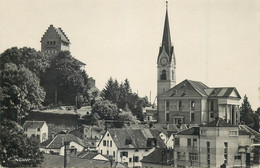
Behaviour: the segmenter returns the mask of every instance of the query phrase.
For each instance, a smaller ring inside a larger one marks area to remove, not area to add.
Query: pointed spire
[[[170,29],[168,17],[168,3],[166,0],[166,13],[165,18],[164,29],[162,42],[162,46],[165,46],[167,52],[169,55],[169,53],[171,46],[171,42]]]
[[[166,12],[164,26],[163,35],[162,42],[162,46],[160,48],[159,56],[162,52],[164,47],[165,52],[168,54],[170,62],[171,60],[172,62],[172,58],[175,59],[173,55],[174,55],[173,47],[171,43],[171,40],[170,29],[168,15],[168,1],[166,1]]]

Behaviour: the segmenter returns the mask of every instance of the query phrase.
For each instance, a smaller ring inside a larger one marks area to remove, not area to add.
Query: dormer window
[[[130,139],[125,139],[125,145],[129,145],[132,144],[132,140]]]
[[[147,147],[156,147],[157,143],[157,140],[153,138],[148,138],[147,141]]]

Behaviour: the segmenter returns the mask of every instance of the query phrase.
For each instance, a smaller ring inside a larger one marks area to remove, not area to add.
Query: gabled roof
[[[173,161],[174,157],[173,159],[173,150],[171,149],[166,151],[166,150],[162,148],[158,148],[156,149],[148,155],[143,157],[144,158],[140,161],[144,163],[158,164],[169,165],[173,165],[174,162]],[[163,156],[163,149],[166,154],[167,152],[167,156],[165,153]]]
[[[216,118],[215,120],[201,127],[237,127],[233,125],[226,122],[224,119],[220,118]]]
[[[210,97],[230,97],[241,98],[241,97],[235,87],[217,87],[219,88],[215,88],[205,89],[205,93],[206,91],[208,95]]]
[[[61,28],[55,28],[55,29],[62,41],[70,44],[70,42],[68,38],[65,34]]]
[[[77,157],[69,157],[71,158],[69,160],[70,164],[66,166],[71,167],[90,167],[94,168],[99,167],[111,167],[111,162],[109,161],[97,160],[89,159],[85,159]],[[43,162],[38,166],[41,167],[64,167],[64,156],[59,155],[43,154]],[[112,167],[127,167],[122,164],[113,161],[113,163]]]
[[[64,147],[64,141],[69,142],[74,142],[84,147],[95,147],[92,144],[84,142],[83,140],[71,134],[58,134],[51,140],[47,140],[47,142],[45,141],[40,144],[43,147],[49,149],[60,149],[63,145]]]
[[[177,135],[199,135],[200,133],[200,128],[198,127],[193,127],[188,129],[177,133]]]
[[[44,124],[45,123],[47,122],[43,121],[25,121],[24,125],[23,126],[24,129],[34,129],[41,128]]]
[[[158,96],[163,97],[180,97],[187,96],[189,97],[193,95],[197,94],[201,96],[206,97],[208,96],[204,89],[208,89],[209,87],[203,83],[198,81],[194,81],[186,79],[185,80],[181,82],[167,91]],[[187,89],[188,93],[186,94],[185,92]]]
[[[147,140],[150,139],[156,139],[157,141],[157,146],[162,147],[166,147],[166,146],[160,137],[158,132],[154,129],[138,129],[124,128],[111,128],[113,129],[108,129],[108,131],[113,140],[117,147],[117,148],[130,149],[141,149],[152,148],[147,146]],[[131,142],[130,144],[125,144],[126,140],[132,141]]]

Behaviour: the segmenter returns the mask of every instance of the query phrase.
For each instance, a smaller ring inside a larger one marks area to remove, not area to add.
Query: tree
[[[20,121],[23,116],[30,110],[34,108],[38,108],[44,100],[45,93],[42,87],[40,87],[40,82],[38,77],[28,69],[21,65],[16,65],[12,63],[6,63],[3,68],[0,72],[0,84],[2,92],[2,98],[0,101],[1,106],[0,107],[2,112],[0,118],[2,119],[7,118],[14,121]]]
[[[40,77],[50,65],[50,61],[52,60],[52,55],[44,54],[38,51],[38,53],[35,49],[31,48],[24,47],[19,49],[17,47],[13,47],[11,48],[6,50],[1,54],[0,61],[0,68],[3,69],[6,63],[12,63],[18,66],[21,65],[29,69],[29,70],[37,75],[37,77]]]
[[[249,125],[253,123],[254,122],[253,117],[253,111],[250,104],[248,100],[248,98],[245,94],[241,107],[240,108],[240,121],[246,123],[244,124]]]
[[[87,94],[86,87],[87,77],[86,73],[81,71],[78,61],[71,56],[69,51],[62,51],[58,53],[58,54],[53,60],[50,65],[50,67],[46,70],[45,77],[46,81],[43,82],[44,89],[46,90],[46,97],[45,104],[55,104],[57,99],[57,101],[67,105],[74,105],[75,101],[76,95],[81,94]]]
[[[15,122],[5,119],[1,121],[0,128],[0,157],[1,165],[4,167],[32,167],[32,166],[36,167],[42,161],[43,157],[43,156],[39,149],[39,143],[36,137],[27,138],[20,126],[15,123]]]
[[[119,112],[117,107],[116,104],[114,104],[107,100],[97,101],[93,106],[92,109],[93,116],[94,114],[98,114],[98,116],[99,116],[101,120],[112,120],[117,119]]]

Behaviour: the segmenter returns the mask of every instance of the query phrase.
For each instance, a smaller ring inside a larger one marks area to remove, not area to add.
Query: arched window
[[[161,76],[161,80],[166,80],[166,70],[162,70]]]

